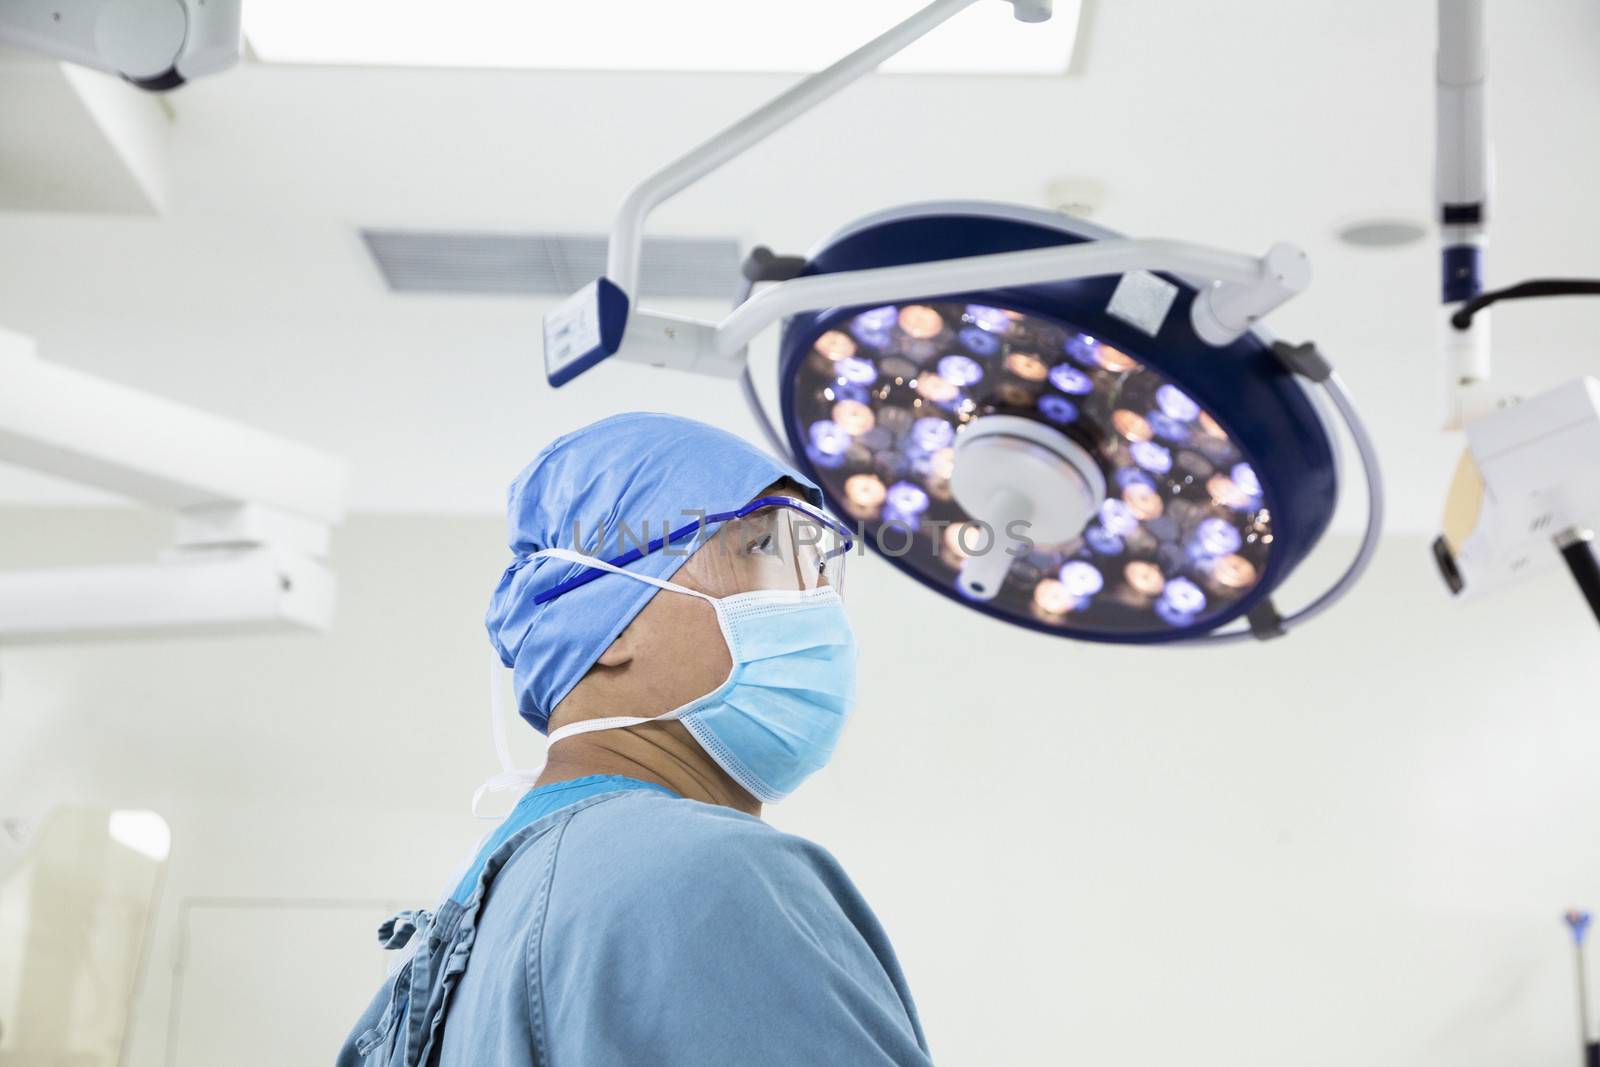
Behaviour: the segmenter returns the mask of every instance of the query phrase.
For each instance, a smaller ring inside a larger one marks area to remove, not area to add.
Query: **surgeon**
[[[379,930],[385,945],[409,955],[361,1017],[338,1057],[339,1065],[462,1067],[921,1065],[931,1062],[910,993],[884,931],[845,873],[823,848],[762,823],[762,804],[781,800],[829,760],[854,703],[856,647],[841,598],[850,533],[820,510],[816,486],[736,437],[697,422],[658,413],[615,416],[553,441],[516,480],[509,491],[510,564],[491,599],[487,620],[491,643],[513,675],[521,716],[549,737],[547,763],[435,913],[404,912]]]

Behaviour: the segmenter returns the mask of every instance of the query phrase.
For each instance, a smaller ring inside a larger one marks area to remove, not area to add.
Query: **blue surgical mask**
[[[713,607],[733,662],[728,678],[711,693],[655,717],[622,716],[574,722],[549,734],[550,744],[576,734],[679,719],[709,756],[748,792],[763,802],[779,801],[830,760],[854,703],[857,647],[839,595],[827,586],[806,590],[761,590],[720,597],[615,567],[596,559],[557,548],[542,553],[609,570],[679,593],[707,600]]]

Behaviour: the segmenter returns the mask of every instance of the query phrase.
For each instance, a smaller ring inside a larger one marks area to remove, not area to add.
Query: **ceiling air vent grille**
[[[392,292],[411,292],[537,295],[568,295],[605,273],[607,239],[604,235],[533,233],[529,234],[363,229],[360,234]],[[643,244],[640,289],[642,296],[732,299],[739,283],[740,252],[738,242],[730,238],[646,237]]]

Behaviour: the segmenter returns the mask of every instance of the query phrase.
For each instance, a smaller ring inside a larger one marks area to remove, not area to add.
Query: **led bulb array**
[[[1188,627],[1224,611],[1261,581],[1272,549],[1271,520],[1256,473],[1217,420],[1173,381],[1119,349],[1064,324],[1009,309],[949,301],[873,307],[821,333],[796,371],[795,394],[807,458],[840,508],[901,563],[938,584],[954,587],[961,564],[974,551],[1012,551],[1016,557],[993,608],[1073,630],[1135,635]],[[1025,545],[1026,531],[981,531],[950,493],[956,436],[975,421],[996,414],[1028,417],[1053,426],[1089,451],[1106,473],[1107,495],[1082,535],[1067,543]]]

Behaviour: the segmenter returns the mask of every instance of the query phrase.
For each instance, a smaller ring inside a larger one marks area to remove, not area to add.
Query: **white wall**
[[[1559,574],[1475,606],[1448,603],[1418,537],[1390,542],[1365,586],[1339,613],[1282,643],[1211,652],[1121,650],[1066,644],[964,615],[870,559],[852,572],[849,593],[866,655],[861,707],[835,766],[770,816],[777,825],[819,839],[841,858],[894,936],[940,1063],[1551,1066],[1576,1063],[1570,964],[1559,912],[1571,903],[1600,904],[1600,857],[1589,820],[1600,807],[1599,631]],[[370,924],[386,906],[434,899],[482,827],[464,813],[473,786],[491,770],[480,609],[505,557],[495,520],[359,517],[338,534],[341,616],[332,635],[0,650],[0,810],[52,796],[160,809],[174,827],[171,868],[133,1038],[133,1067],[200,1064],[316,1061],[369,995],[381,971]],[[0,511],[0,566],[157,551],[166,525],[130,512]],[[172,1013],[174,964],[186,960],[181,1011]]]

